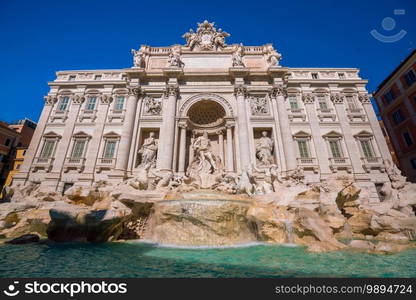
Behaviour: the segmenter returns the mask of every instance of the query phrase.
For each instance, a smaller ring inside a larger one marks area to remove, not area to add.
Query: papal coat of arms
[[[225,38],[231,35],[219,28],[218,31],[215,27],[214,23],[215,22],[211,23],[206,20],[202,23],[198,23],[198,28],[196,32],[191,29],[186,33],[182,37],[186,39],[186,46],[193,50],[222,50],[226,45]]]

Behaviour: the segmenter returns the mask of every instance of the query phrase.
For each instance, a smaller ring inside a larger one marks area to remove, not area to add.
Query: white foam
[[[161,248],[167,248],[188,249],[217,249],[238,248],[243,248],[256,246],[263,245],[273,245],[269,243],[256,242],[252,242],[233,245],[222,245],[214,246],[210,245],[192,246],[183,245],[167,244],[161,244],[148,240],[130,240],[127,242],[134,243],[140,243],[153,245],[153,246]]]

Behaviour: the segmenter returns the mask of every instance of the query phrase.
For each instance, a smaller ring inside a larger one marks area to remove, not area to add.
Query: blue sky
[[[243,1],[137,1],[74,0],[42,1],[0,0],[0,48],[1,66],[0,77],[3,108],[0,112],[0,120],[10,121],[28,117],[37,121],[43,106],[43,97],[48,91],[47,82],[55,79],[55,71],[74,69],[118,69],[132,66],[130,48],[137,48],[142,44],[161,46],[183,43],[182,34],[190,28],[195,28],[197,23],[207,19],[231,34],[228,43],[242,43],[246,45],[259,45],[271,42],[283,56],[282,65],[293,67],[356,67],[361,69],[361,77],[369,79],[368,90],[373,93],[377,86],[416,46],[416,0],[376,1],[357,0],[343,1],[316,0],[312,1],[289,0],[255,1],[250,5]],[[369,34],[373,28],[385,35],[394,35],[402,29],[408,32],[401,40],[394,43],[381,43]],[[386,16],[395,19],[395,28],[389,31],[383,29],[381,22]],[[405,15],[394,15],[394,9],[405,9]]]

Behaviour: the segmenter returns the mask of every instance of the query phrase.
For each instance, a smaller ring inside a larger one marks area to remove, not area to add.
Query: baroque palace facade
[[[372,201],[379,201],[377,190],[389,180],[385,167],[391,162],[391,156],[365,87],[368,80],[360,79],[358,68],[291,68],[280,65],[281,55],[270,45],[257,46],[227,45],[224,40],[230,35],[206,21],[184,35],[187,44],[168,47],[141,46],[140,50],[132,50],[134,67],[116,70],[58,71],[56,80],[49,82],[50,90],[45,97],[45,104],[35,133],[20,171],[14,178],[14,184],[39,183],[62,192],[73,184],[87,186],[102,180],[113,183],[137,176],[144,169],[150,178],[160,176],[162,172],[170,173],[177,180],[200,173],[213,174],[239,174],[249,168],[255,173],[258,181],[270,167],[283,179],[294,172],[302,173],[306,182],[313,183],[323,181],[335,173],[353,176],[358,186],[370,188]],[[211,188],[214,178],[204,178],[198,183],[201,188]]]

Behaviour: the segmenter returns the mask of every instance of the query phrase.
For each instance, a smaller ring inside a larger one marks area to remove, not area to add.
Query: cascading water
[[[291,220],[285,220],[284,222],[285,226],[286,238],[286,242],[289,244],[293,244],[293,225]]]
[[[251,200],[237,195],[227,195],[205,190],[196,191],[182,194],[179,198],[160,201],[155,204],[152,215],[150,216],[144,239],[161,244],[184,246],[219,246],[236,245],[248,243],[257,242],[257,234],[250,221],[246,217],[247,211],[251,204]]]

